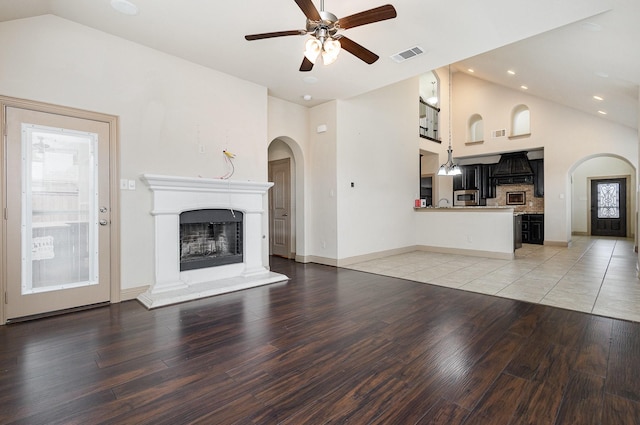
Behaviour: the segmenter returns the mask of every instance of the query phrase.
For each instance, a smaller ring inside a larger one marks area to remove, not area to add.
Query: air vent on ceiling
[[[494,130],[491,132],[492,138],[495,138],[502,137],[506,136],[506,129],[502,129],[498,130]]]
[[[416,56],[424,53],[424,51],[421,47],[417,46],[414,47],[409,49],[398,53],[391,56],[391,57],[395,62],[400,63],[405,61]]]

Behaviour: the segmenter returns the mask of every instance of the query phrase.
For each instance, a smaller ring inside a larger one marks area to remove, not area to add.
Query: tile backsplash
[[[531,184],[516,184],[514,185],[498,185],[496,188],[496,198],[489,198],[485,201],[487,206],[509,206],[514,207],[516,212],[540,213],[544,213],[544,197],[534,197],[534,186]],[[525,193],[525,205],[507,205],[506,198],[507,200],[507,192],[518,192],[521,191]]]

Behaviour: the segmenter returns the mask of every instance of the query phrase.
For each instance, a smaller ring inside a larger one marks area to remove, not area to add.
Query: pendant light
[[[448,79],[449,77],[448,86],[449,95],[448,104],[449,115],[448,118],[448,143],[449,143],[447,151],[448,155],[448,159],[447,162],[441,165],[437,174],[438,176],[447,175],[458,175],[462,174],[461,170],[458,165],[453,163],[452,154],[453,153],[451,144],[452,138],[451,124],[452,122],[452,92],[451,88],[452,84],[452,78],[450,64],[448,67]]]

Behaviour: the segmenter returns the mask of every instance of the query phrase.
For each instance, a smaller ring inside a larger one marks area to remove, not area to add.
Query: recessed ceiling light
[[[606,111],[598,110],[598,113],[603,115],[607,115],[607,112]]]
[[[528,87],[524,85],[519,86],[522,88],[520,89],[527,90],[528,90]]]
[[[604,100],[603,99],[603,98],[597,95],[595,95],[594,94],[593,99],[600,101]]]
[[[305,94],[303,97],[304,100],[306,101],[310,101],[312,98],[312,96],[308,94]]]
[[[473,73],[475,72],[475,70],[471,68],[470,69],[469,67],[468,72]]]
[[[137,6],[131,2],[127,0],[111,0],[110,4],[115,10],[121,13],[128,15],[137,15],[139,10]]]
[[[512,70],[508,70],[507,73],[511,75],[515,75],[516,73],[516,72]]]
[[[314,84],[318,82],[318,78],[316,77],[311,76],[307,76],[303,78],[303,81],[308,84]]]

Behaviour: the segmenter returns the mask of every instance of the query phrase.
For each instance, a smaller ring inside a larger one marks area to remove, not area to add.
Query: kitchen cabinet
[[[522,217],[522,243],[537,244],[543,245],[544,241],[544,214],[524,214]]]
[[[534,189],[534,197],[544,197],[544,159],[535,159],[529,161],[534,173],[533,179]]]
[[[492,177],[495,164],[481,164],[481,173],[480,194],[481,198],[496,198],[496,186],[495,181]]]
[[[505,172],[505,167],[509,166],[508,171],[513,173],[525,171],[524,165],[515,161],[503,161],[503,164],[499,163],[487,164],[472,164],[460,166],[462,174],[453,177],[453,190],[478,190],[480,199],[495,198],[497,192],[496,187],[499,183],[503,185],[510,184],[534,184],[534,197],[544,197],[544,159],[527,160],[533,174],[521,175],[497,176],[496,173]],[[511,154],[502,154],[507,157]]]
[[[478,190],[480,199],[495,198],[496,196],[496,185],[492,178],[492,172],[495,164],[471,164],[469,165],[460,166],[462,174],[453,177],[453,190]]]
[[[481,175],[481,171],[482,167],[481,164],[473,164],[469,165],[460,166],[461,171],[460,175],[453,176],[453,190],[475,190],[480,189]]]
[[[516,214],[518,215],[514,215],[514,250],[522,247],[522,215],[520,214]]]

